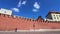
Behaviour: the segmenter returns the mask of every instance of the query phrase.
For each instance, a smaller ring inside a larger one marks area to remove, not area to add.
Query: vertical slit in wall
[[[35,30],[35,22],[33,25],[33,29]]]

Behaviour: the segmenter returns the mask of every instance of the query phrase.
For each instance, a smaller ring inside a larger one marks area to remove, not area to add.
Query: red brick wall
[[[5,15],[1,14],[0,17],[0,30],[15,30],[17,28],[19,30],[24,30],[37,29],[60,29],[60,23],[59,22],[55,22],[43,21],[43,20],[39,18],[38,20],[35,20],[23,18],[19,17],[21,18],[17,17],[14,18],[13,16],[11,16]]]

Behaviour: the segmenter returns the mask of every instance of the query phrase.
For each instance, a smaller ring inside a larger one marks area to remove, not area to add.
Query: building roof
[[[60,12],[50,12],[47,14],[60,14]]]
[[[46,16],[46,17],[50,14],[60,14],[60,12],[53,11],[49,11],[49,12]]]

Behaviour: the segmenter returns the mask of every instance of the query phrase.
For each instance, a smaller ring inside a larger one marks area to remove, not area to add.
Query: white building
[[[47,15],[45,20],[52,21],[60,21],[60,12],[49,12],[48,15]]]
[[[0,11],[1,14],[12,15],[12,10],[9,10],[1,8]]]

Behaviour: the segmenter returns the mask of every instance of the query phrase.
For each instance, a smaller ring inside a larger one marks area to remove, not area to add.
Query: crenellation
[[[17,18],[18,17],[14,15],[13,18]]]
[[[6,15],[4,14],[3,13],[4,17],[8,17],[8,19],[10,15]]]
[[[11,15],[11,17],[15,19],[17,17],[15,15]]]
[[[0,19],[0,30],[15,30],[16,27],[18,31],[19,30],[26,30],[35,29],[33,30],[38,29],[42,29],[40,28],[45,29],[43,28],[48,29],[58,29],[59,28],[60,30],[60,21],[52,21],[44,20],[44,19],[40,17],[39,16],[36,20],[27,18],[14,15],[12,15],[0,14],[1,18]],[[4,23],[4,24],[3,25],[3,23]]]
[[[18,19],[22,18],[18,16],[17,16]]]
[[[2,17],[8,17],[4,14],[1,14]]]

